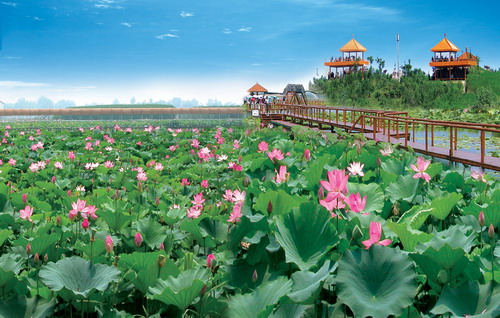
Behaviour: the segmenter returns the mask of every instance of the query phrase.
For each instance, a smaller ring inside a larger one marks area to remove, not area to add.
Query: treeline
[[[310,86],[310,90],[319,93],[325,94],[334,105],[365,107],[373,107],[397,109],[413,108],[434,109],[444,109],[471,108],[484,109],[500,107],[500,72],[489,71],[479,68],[472,69],[469,75],[465,86],[459,81],[432,81],[426,73],[419,69],[413,69],[410,63],[403,65],[402,69],[403,75],[400,81],[393,78],[383,70],[384,61],[377,58],[376,62],[380,65],[377,69],[370,67],[368,71],[363,74],[359,72],[348,74],[343,77],[330,80],[323,77],[314,79]]]

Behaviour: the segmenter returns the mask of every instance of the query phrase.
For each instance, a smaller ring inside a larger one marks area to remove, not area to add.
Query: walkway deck
[[[318,131],[328,131],[332,132],[336,129],[341,129],[350,133],[362,133],[368,139],[396,144],[406,148],[411,148],[416,152],[452,161],[493,170],[500,171],[500,158],[486,156],[485,133],[500,134],[500,125],[473,123],[439,121],[417,118],[409,118],[408,113],[346,108],[337,108],[322,106],[294,105],[277,105],[266,114],[280,119],[269,120],[273,124],[289,128],[296,126],[303,126]],[[479,153],[458,149],[459,129],[471,130],[479,132],[479,138],[480,149]],[[434,132],[438,129],[449,129],[449,148],[434,146]],[[421,142],[415,140],[415,129],[425,129],[425,140]]]

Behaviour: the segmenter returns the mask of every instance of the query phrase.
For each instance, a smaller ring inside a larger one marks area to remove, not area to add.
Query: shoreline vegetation
[[[392,76],[383,71],[383,63],[379,63],[379,68],[370,67],[363,75],[359,72],[346,75],[342,78],[331,80],[324,78],[314,78],[309,85],[312,92],[324,94],[327,98],[327,104],[367,108],[372,108],[408,111],[411,117],[423,117],[433,119],[489,123],[500,124],[500,72],[490,71],[479,68],[472,69],[465,84],[461,81],[453,82],[431,81],[426,73],[419,69],[412,69],[410,62],[402,66],[403,76],[400,81],[394,80]]]

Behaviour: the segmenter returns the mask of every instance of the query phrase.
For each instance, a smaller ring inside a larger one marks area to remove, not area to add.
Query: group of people
[[[362,59],[359,57],[353,56],[349,56],[347,57],[339,57],[337,58],[331,57],[330,62],[337,62],[350,61],[354,61]]]
[[[255,108],[255,106],[259,105],[261,109],[265,109],[267,113],[269,110],[269,106],[277,103],[284,100],[285,97],[280,96],[268,95],[251,95],[249,96],[245,96],[244,99],[244,105],[248,105],[251,109]]]
[[[432,57],[431,60],[433,62],[442,62],[455,61],[456,59],[456,58],[452,56],[447,57],[443,57],[441,56],[439,57]]]

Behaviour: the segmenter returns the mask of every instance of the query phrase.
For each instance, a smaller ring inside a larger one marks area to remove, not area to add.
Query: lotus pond
[[[0,169],[0,317],[375,317],[500,317],[500,244],[497,239],[500,222],[500,184],[496,178],[477,170],[455,169],[394,147],[341,134],[322,134],[305,130],[286,131],[265,128],[171,129],[149,126],[143,129],[130,129],[125,124],[106,129],[94,127],[71,130],[54,130],[7,127],[1,130]]]

